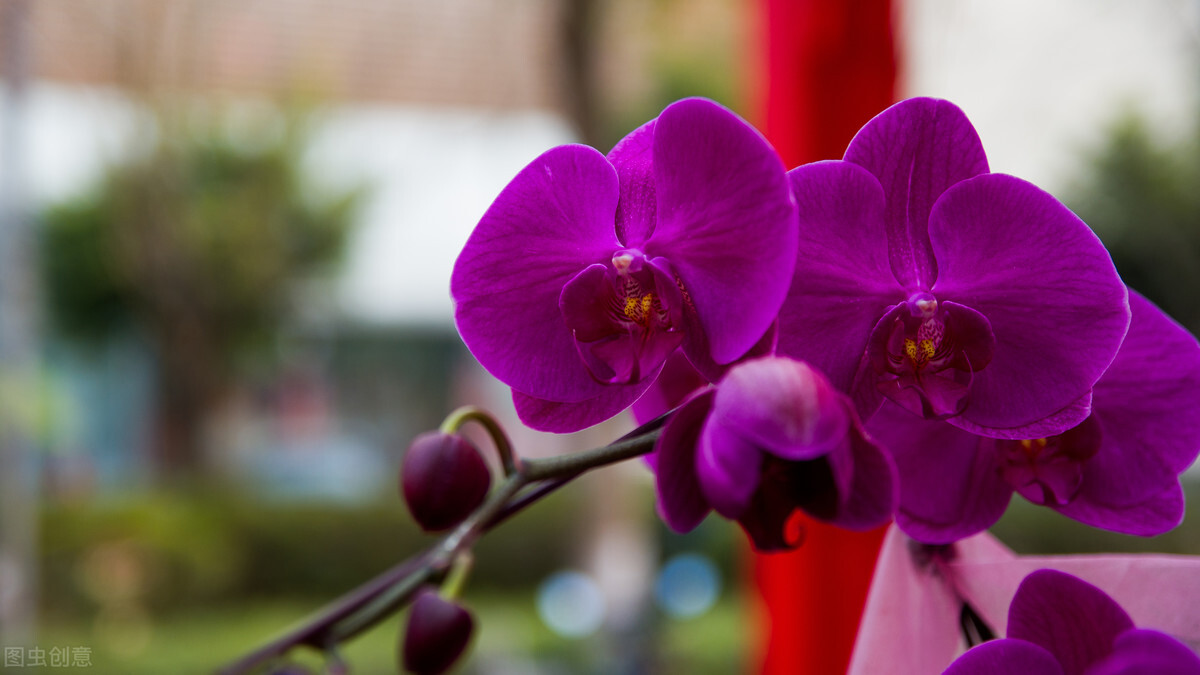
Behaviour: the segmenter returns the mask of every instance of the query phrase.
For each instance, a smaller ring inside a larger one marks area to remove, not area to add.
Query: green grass
[[[633,635],[620,638],[569,639],[555,635],[538,620],[532,590],[505,595],[468,596],[467,602],[479,619],[476,640],[460,672],[476,672],[480,665],[506,663],[512,672],[529,672],[531,662],[550,667],[553,672],[606,673],[614,658],[641,648],[656,673],[697,675],[736,672],[744,668],[747,624],[740,600],[725,598],[712,612],[688,621],[669,620],[654,612],[652,625],[640,627]],[[219,609],[176,613],[150,620],[134,611],[114,612],[88,620],[70,619],[46,620],[38,640],[38,646],[90,647],[92,666],[84,671],[91,675],[180,675],[209,673],[272,638],[316,609],[316,605],[292,601],[255,603]],[[396,672],[396,649],[400,620],[394,617],[345,646],[341,652],[355,675],[382,675]],[[321,673],[322,656],[309,650],[295,653],[295,660]]]

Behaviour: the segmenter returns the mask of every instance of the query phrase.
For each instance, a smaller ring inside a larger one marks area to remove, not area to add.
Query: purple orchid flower
[[[1178,477],[1200,453],[1200,345],[1194,337],[1138,293],[1129,292],[1132,320],[1129,332],[1110,368],[1094,386],[1091,415],[1077,426],[1062,433],[1033,440],[1010,440],[981,437],[942,422],[922,420],[887,402],[867,427],[894,456],[902,483],[897,523],[911,537],[929,543],[947,543],[986,529],[1000,519],[1014,492],[1091,526],[1142,536],[1162,534],[1178,525],[1184,514],[1184,498]]]
[[[788,173],[800,212],[800,249],[791,289],[780,315],[778,352],[814,364],[840,389],[851,393],[865,420],[887,399],[922,418],[947,420],[970,431],[1003,438],[1027,438],[1056,434],[1079,423],[1088,413],[1087,393],[1114,357],[1130,321],[1125,289],[1101,243],[1085,224],[1049,194],[1018,178],[990,173],[979,137],[961,110],[946,101],[918,97],[898,103],[871,120],[850,143],[843,160],[806,164]]]
[[[1029,574],[1020,584],[1009,609],[1007,638],[982,643],[966,652],[946,669],[942,675],[1177,675],[1200,675],[1200,658],[1186,645],[1162,631],[1136,628],[1125,610],[1100,589],[1069,574],[1050,569],[1042,569]]]
[[[765,552],[793,548],[800,543],[800,533],[794,532],[792,516],[798,508],[819,519],[851,529],[868,529],[886,522],[896,509],[895,469],[889,456],[865,435],[850,400],[835,390],[822,374],[804,363],[777,357],[763,357],[735,365],[715,388],[706,389],[688,400],[668,422],[655,449],[659,512],[673,530],[684,533],[696,527],[712,509],[742,525],[756,548]]]
[[[588,146],[570,145],[553,148],[534,160],[501,192],[471,235],[455,265],[451,282],[458,330],[470,351],[488,371],[511,387],[519,416],[528,426],[547,431],[575,431],[615,415],[636,400],[654,380],[666,358],[679,347],[701,371],[715,372],[742,356],[767,335],[786,293],[797,250],[795,208],[781,161],[763,137],[735,114],[709,100],[687,99],[668,106],[660,116],[626,136],[606,157]]]

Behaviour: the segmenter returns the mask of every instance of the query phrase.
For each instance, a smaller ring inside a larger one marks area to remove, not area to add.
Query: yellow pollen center
[[[907,337],[904,341],[905,352],[909,359],[918,367],[923,365],[929,361],[936,353],[936,347],[932,339],[921,339],[919,342]]]
[[[1048,442],[1046,438],[1039,438],[1041,439],[1023,440],[1019,441],[1021,447],[1025,454],[1031,458],[1036,458],[1047,445]]]
[[[654,302],[654,293],[647,293],[639,297],[626,297],[625,301],[624,312],[625,316],[636,323],[644,324],[648,321]]]

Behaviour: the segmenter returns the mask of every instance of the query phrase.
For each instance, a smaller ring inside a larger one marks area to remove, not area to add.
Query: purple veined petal
[[[711,407],[714,392],[706,391],[692,398],[668,421],[656,446],[656,464],[655,468],[658,499],[658,510],[662,518],[671,529],[679,533],[689,532],[701,523],[710,511],[709,503],[705,498],[696,474],[696,454],[701,429]]]
[[[535,430],[556,433],[569,433],[581,430],[607,420],[623,411],[639,398],[654,380],[652,376],[636,384],[609,386],[594,397],[585,401],[568,403],[551,401],[537,398],[513,389],[512,397],[519,419],[527,426]]]
[[[999,520],[1011,499],[1013,489],[998,475],[995,454],[985,445],[992,442],[942,422],[925,420],[912,415],[895,404],[885,403],[867,426],[868,431],[891,453],[897,468],[900,495],[896,523],[909,536],[923,543],[947,544],[985,530]]]
[[[879,377],[868,357],[864,355],[854,376],[849,395],[859,416],[860,420],[869,421],[882,405],[886,399],[880,391],[878,385]],[[886,312],[884,318],[880,320],[881,324],[887,317]]]
[[[760,340],[776,317],[787,291],[796,258],[797,228],[795,206],[781,161],[762,135],[727,109],[704,99],[686,99],[668,106],[657,119],[654,132],[654,166],[658,216],[656,228],[644,248],[647,255],[662,256],[671,261],[689,302],[693,303],[716,362],[728,363],[742,356]]]
[[[619,178],[620,196],[616,213],[616,233],[619,240],[627,247],[641,247],[653,232],[657,219],[656,196],[653,167],[653,143],[656,120],[651,120],[626,136],[614,146],[607,156],[608,161],[615,167]]]
[[[1093,406],[1108,433],[1126,454],[1118,461],[1127,466],[1134,458],[1152,456],[1171,472],[1179,473],[1192,464],[1200,450],[1200,384],[1200,348],[1195,337],[1138,293],[1131,291],[1129,297],[1132,316],[1129,332],[1112,365],[1096,385]]]
[[[1069,504],[1051,507],[1068,517],[1094,527],[1136,536],[1157,536],[1173,529],[1182,522],[1185,512],[1184,491],[1177,481],[1159,493],[1140,502],[1113,506],[1107,503],[1103,491],[1095,488],[1089,481],[1085,465],[1085,476],[1080,491]]]
[[[1147,629],[1133,629],[1123,633],[1116,638],[1111,655],[1087,671],[1088,675],[1200,675],[1200,658],[1185,644],[1165,633]]]
[[[777,353],[806,361],[826,374],[836,388],[848,393],[866,350],[867,340],[877,321],[895,304],[905,299],[905,294],[890,272],[883,216],[884,196],[876,178],[863,168],[847,162],[831,161],[803,165],[789,172],[788,178],[798,206],[800,225],[798,255],[788,294],[779,315],[780,332]]]
[[[681,349],[694,368],[698,372],[710,382],[719,382],[731,368],[741,362],[775,354],[779,333],[778,321],[773,322],[761,339],[742,356],[728,364],[717,363],[712,357],[711,349],[702,325],[694,307],[685,307],[685,335]]]
[[[1003,429],[1028,425],[1059,411],[1084,395],[1109,366],[1128,328],[1129,314],[1126,291],[1107,253],[1093,231],[1053,197],[1029,183],[1007,175],[988,174],[962,181],[946,191],[934,206],[929,219],[930,238],[939,266],[939,281],[932,291],[939,299],[953,300],[982,313],[989,321],[996,340],[994,356],[988,367],[975,374],[965,418],[978,426]]]
[[[1083,675],[1089,666],[1103,659],[1112,649],[1114,640],[1123,632],[1134,628],[1133,622],[1125,611],[1102,590],[1072,575],[1050,569],[1042,569],[1031,573],[1019,585],[1009,608],[1007,636],[1035,643],[1053,654],[1067,675]]]
[[[633,405],[631,411],[637,424],[644,424],[676,408],[693,393],[709,386],[709,381],[695,369],[683,353],[678,350],[668,357],[659,375],[648,389]]]
[[[716,423],[771,454],[782,459],[796,461],[813,459],[825,455],[844,442],[850,423],[850,414],[843,402],[843,398],[820,373],[804,363],[781,357],[766,357],[742,363],[732,369],[718,387],[711,417]]]
[[[858,421],[853,419],[847,438],[849,451],[853,459],[853,478],[849,489],[842,499],[837,516],[830,521],[834,525],[852,530],[863,531],[877,527],[887,522],[896,513],[900,494],[898,472],[892,457],[864,433]],[[846,400],[844,404],[849,409],[850,403]]]
[[[1007,638],[988,641],[974,647],[955,660],[943,673],[943,675],[1064,675],[1064,670],[1052,654],[1039,646],[1023,640]]]
[[[603,390],[580,361],[571,332],[564,323],[558,304],[563,285],[591,264],[608,262],[620,245],[612,228],[618,193],[617,176],[612,166],[595,149],[575,145],[553,148],[534,160],[505,187],[476,227],[454,265],[450,289],[455,302],[455,321],[463,341],[480,363],[496,378],[529,395],[554,401],[577,402],[596,396]]]
[[[931,247],[928,231],[929,215],[936,201],[945,190],[959,181],[988,172],[987,160],[977,133],[963,112],[949,101],[926,98],[913,98],[895,104],[868,122],[851,141],[844,158],[869,170],[881,184],[887,200],[885,219],[891,269],[898,283],[911,290],[930,288],[937,279],[940,260]]]
[[[961,415],[946,419],[947,422],[967,432],[999,439],[1016,440],[1047,437],[1055,435],[1066,429],[1072,428],[1083,422],[1091,413],[1094,392],[1090,391],[1058,412],[1030,424],[1012,428],[999,429],[977,425]]]
[[[703,495],[716,511],[727,518],[738,520],[748,507],[759,483],[764,457],[759,448],[722,424],[716,423],[710,413],[701,430],[696,459],[696,472]]]
[[[805,476],[806,489],[796,491],[802,495],[812,494],[819,495],[827,491],[821,487],[823,482],[832,485],[833,500],[829,500],[821,497],[816,500],[802,499],[802,506],[807,513],[821,520],[832,522],[840,515],[853,490],[857,472],[857,468],[849,439],[844,442],[820,458],[804,463],[818,470],[806,472],[812,476]]]
[[[1084,465],[1082,492],[1093,499],[1115,508],[1139,503],[1178,484],[1178,473],[1161,454],[1197,441],[1195,437],[1188,439],[1169,438],[1157,430],[1156,425],[1172,426],[1175,420],[1150,413],[1144,418],[1127,420],[1134,425],[1115,423],[1097,410],[1088,421],[1099,429],[1100,438],[1099,449]],[[1154,407],[1139,401],[1129,401],[1130,406]],[[1163,408],[1174,408],[1171,402],[1161,401]],[[1180,414],[1193,415],[1194,411],[1181,411]],[[1165,449],[1157,443],[1161,439]]]

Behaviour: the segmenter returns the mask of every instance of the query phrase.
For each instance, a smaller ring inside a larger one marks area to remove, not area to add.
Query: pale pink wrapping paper
[[[967,648],[960,626],[961,601],[965,599],[1001,638],[1004,634],[1009,604],[1021,580],[1035,569],[1052,568],[1073,574],[1101,588],[1124,607],[1138,627],[1161,630],[1196,648],[1200,645],[1200,557],[1153,554],[1018,556],[986,532],[955,543],[953,560],[934,562],[918,560],[907,537],[892,525],[880,553],[848,673],[852,675],[937,675]]]

